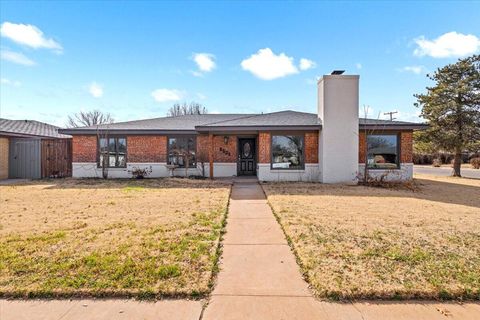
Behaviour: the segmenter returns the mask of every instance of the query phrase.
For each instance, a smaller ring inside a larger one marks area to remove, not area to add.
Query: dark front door
[[[255,139],[249,138],[241,138],[237,141],[239,141],[239,146],[238,165],[237,163],[238,171],[238,175],[255,175],[256,171],[255,150],[256,150],[255,143]]]

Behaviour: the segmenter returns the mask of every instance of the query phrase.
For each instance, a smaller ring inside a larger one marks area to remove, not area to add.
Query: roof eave
[[[429,126],[425,124],[361,124],[359,125],[360,129],[373,130],[377,130],[381,131],[382,130],[424,130],[428,128]]]
[[[162,129],[80,129],[71,128],[67,129],[59,129],[59,132],[63,134],[76,135],[89,135],[106,134],[106,133],[114,135],[118,135],[122,134],[127,135],[154,135],[177,134],[194,134],[197,132],[194,130],[186,130],[166,129],[168,130]]]
[[[247,131],[249,132],[254,131],[290,131],[313,130],[320,130],[322,125],[270,125],[266,126],[265,125],[261,126],[195,126],[196,131],[201,132],[242,132]]]
[[[21,133],[5,131],[0,131],[0,136],[9,137],[16,137],[29,138],[48,139],[68,139],[72,137],[68,135],[62,136],[56,136],[40,135],[25,133]]]

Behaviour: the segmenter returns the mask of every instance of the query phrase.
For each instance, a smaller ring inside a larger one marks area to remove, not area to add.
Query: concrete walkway
[[[227,229],[223,244],[223,252],[218,279],[209,304],[204,313],[203,320],[224,319],[319,319],[322,315],[321,309],[317,307],[315,299],[311,296],[306,282],[302,279],[298,266],[282,231],[266,201],[263,191],[256,179],[237,179],[234,183],[231,196],[227,224]]]
[[[444,303],[415,301],[397,302],[377,302],[334,303],[316,300],[310,293],[307,283],[303,280],[293,255],[256,179],[236,179],[232,190],[227,225],[227,232],[224,239],[221,266],[216,285],[206,309],[202,310],[204,301],[168,300],[153,302],[140,302],[132,300],[59,300],[43,301],[39,300],[15,301],[0,300],[0,320],[79,320],[136,319],[209,320],[343,320],[408,320],[413,319],[424,320],[447,320],[451,319],[474,320],[480,319],[480,304],[476,303],[461,304],[453,302]]]

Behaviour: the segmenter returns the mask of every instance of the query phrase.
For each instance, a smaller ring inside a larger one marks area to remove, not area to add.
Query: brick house
[[[168,177],[172,172],[176,175],[204,175],[208,177],[225,177],[245,175],[256,175],[261,181],[316,181],[328,183],[354,183],[363,173],[366,164],[370,176],[377,177],[383,175],[392,180],[411,179],[413,174],[412,143],[413,131],[426,128],[423,124],[398,121],[375,120],[359,118],[358,87],[359,76],[334,74],[323,76],[318,83],[318,110],[316,114],[291,111],[285,111],[261,114],[213,114],[167,117],[61,130],[65,134],[73,135],[73,177],[102,177],[101,163],[108,164],[108,176],[114,178],[130,178],[135,168],[151,168],[150,177]]]

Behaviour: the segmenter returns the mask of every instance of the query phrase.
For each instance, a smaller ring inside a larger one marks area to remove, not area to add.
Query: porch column
[[[214,170],[213,166],[214,158],[214,137],[212,133],[209,133],[209,140],[208,138],[209,144],[208,152],[209,160],[209,173],[210,179],[213,179],[214,177]]]

